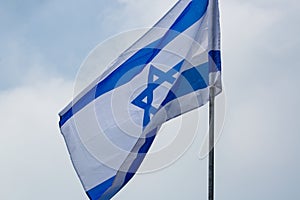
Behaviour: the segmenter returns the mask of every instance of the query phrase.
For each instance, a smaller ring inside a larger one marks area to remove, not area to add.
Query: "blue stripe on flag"
[[[206,88],[208,85],[209,67],[208,63],[205,63],[201,65],[200,66],[189,69],[183,72],[178,78],[176,82],[170,91],[165,99],[162,104],[162,106],[164,106],[171,101],[177,98],[181,97],[197,90]]]
[[[128,82],[143,70],[143,69],[164,47],[181,33],[188,29],[191,26],[200,19],[201,19],[207,9],[208,4],[208,0],[204,0],[200,1],[193,1],[189,4],[162,38],[150,44],[144,48],[140,50],[125,62],[102,81],[94,87],[89,91],[69,109],[66,113],[62,115],[59,123],[60,127],[67,121],[75,114],[95,99],[108,92]]]
[[[215,67],[209,70],[214,72],[219,71],[221,71],[221,54],[220,50],[213,50],[209,52],[209,56],[210,56],[215,65],[214,65]]]
[[[121,183],[116,183],[117,186],[111,185],[113,186],[106,191],[106,192],[101,194],[103,199],[109,199],[111,198],[125,186],[135,174],[135,173],[138,169],[140,165],[144,159],[150,147],[154,140],[156,135],[157,129],[154,129],[148,133],[144,142],[138,150],[138,152],[137,156],[131,164],[129,168],[128,172],[126,172],[125,176]],[[123,171],[119,171],[116,176],[117,177],[119,173],[122,174],[121,176],[125,175]],[[141,143],[138,140],[137,144]],[[139,140],[144,140],[144,138],[143,138]],[[134,154],[137,152],[133,152]]]
[[[156,136],[157,129],[155,129],[151,131],[146,137],[145,143],[141,146],[138,152],[137,157],[133,162],[129,169],[129,171],[126,175],[126,177],[124,183],[122,187],[132,178],[135,173],[132,172],[136,172],[138,169],[138,168],[144,159]]]
[[[111,187],[112,184],[114,179],[115,179],[115,176],[111,178],[102,183],[101,184],[86,192],[88,196],[91,200],[98,200],[106,190],[110,187]]]

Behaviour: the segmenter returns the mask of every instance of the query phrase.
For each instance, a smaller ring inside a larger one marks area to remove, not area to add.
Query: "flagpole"
[[[214,166],[215,162],[215,153],[214,149],[215,141],[215,88],[214,84],[211,84],[209,90],[209,148],[208,169],[208,200],[214,200],[214,176],[215,170]],[[219,25],[219,20],[218,22],[219,15],[218,0],[211,0],[211,7],[212,13],[209,20],[209,24],[211,31],[211,48],[214,49],[218,46],[218,39],[217,41],[215,35],[217,31],[218,30],[216,30]]]
[[[209,151],[208,170],[208,200],[214,200],[214,127],[215,103],[215,90],[214,86],[212,86],[210,87],[209,98]]]

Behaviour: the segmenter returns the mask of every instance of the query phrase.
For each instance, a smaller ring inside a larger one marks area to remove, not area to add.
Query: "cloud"
[[[58,111],[63,108],[71,96],[72,88],[72,84],[61,79],[53,78],[48,78],[41,82],[36,82],[36,84],[25,85],[8,91],[2,91],[0,94],[0,108],[1,112],[0,119],[1,123],[0,130],[1,133],[0,138],[1,143],[0,147],[1,169],[1,177],[0,186],[2,189],[0,196],[1,199],[47,199],[51,200],[56,199],[85,199],[84,193],[72,167],[61,135],[58,128]]]
[[[123,0],[118,0],[119,3],[123,6],[124,6],[122,10],[121,11],[121,16],[124,16],[124,20],[122,23],[124,28],[136,27],[140,28],[141,27],[150,27],[154,25],[166,12],[174,6],[177,1],[175,0],[169,0],[161,1],[157,0],[149,1],[145,1]],[[115,16],[117,20],[118,22],[120,18],[119,16]],[[147,10],[147,8],[151,8],[151,10]]]
[[[223,59],[224,79],[228,103],[228,113],[223,135],[217,147],[217,162],[216,166],[217,176],[216,180],[218,191],[216,195],[226,199],[272,199],[299,198],[300,194],[293,187],[299,184],[300,179],[297,172],[300,162],[294,158],[299,156],[296,149],[299,144],[299,135],[295,134],[298,128],[296,120],[299,110],[297,103],[300,99],[300,95],[295,92],[299,84],[298,74],[300,62],[295,58],[299,49],[300,39],[295,35],[299,33],[299,27],[295,26],[299,8],[299,3],[295,1],[258,1],[244,2],[232,1],[226,2],[221,2],[223,34]]]

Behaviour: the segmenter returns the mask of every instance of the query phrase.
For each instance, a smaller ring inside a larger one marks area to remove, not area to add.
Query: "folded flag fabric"
[[[210,88],[214,87],[214,95],[218,95],[222,90],[221,73],[220,33],[218,0],[180,0],[175,5],[158,23],[128,49],[119,56],[116,60],[99,78],[83,91],[61,112],[59,125],[67,146],[73,165],[88,196],[92,200],[105,200],[110,199],[127,184],[137,171],[146,155],[161,125],[165,122],[182,114],[206,104],[209,100]]]

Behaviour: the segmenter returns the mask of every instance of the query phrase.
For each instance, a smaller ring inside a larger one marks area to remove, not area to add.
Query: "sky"
[[[50,200],[57,199],[88,200],[70,161],[66,147],[58,127],[58,113],[72,98],[76,77],[82,63],[92,49],[100,43],[120,33],[139,28],[151,27],[158,20],[175,4],[177,0],[111,0],[71,1],[67,0],[9,1],[0,0],[0,122],[0,158],[1,162],[0,199]],[[222,41],[223,78],[226,100],[226,114],[222,131],[216,147],[216,160],[215,195],[218,200],[265,200],[300,199],[300,170],[300,135],[298,130],[300,94],[298,94],[300,63],[297,58],[300,51],[300,2],[295,0],[259,0],[247,1],[228,0],[220,2]],[[115,196],[114,200],[149,199],[207,199],[207,159],[199,159],[200,147],[203,141],[203,135],[199,134],[182,157],[167,167],[151,173],[136,175],[124,189]],[[207,115],[207,107],[200,108],[199,115],[203,116]],[[158,148],[160,142],[156,141],[153,146]]]

